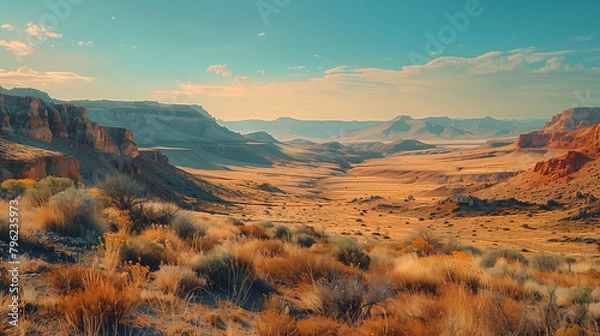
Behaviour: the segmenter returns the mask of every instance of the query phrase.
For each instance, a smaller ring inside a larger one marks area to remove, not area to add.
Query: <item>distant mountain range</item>
[[[420,119],[415,119],[409,116],[403,115],[388,121],[369,121],[299,120],[291,118],[280,118],[272,121],[256,120],[230,121],[217,120],[219,124],[243,134],[264,131],[281,141],[285,141],[293,139],[306,139],[313,140],[326,139],[335,139],[341,141],[397,141],[405,139],[431,140],[444,139],[484,139],[510,137],[516,137],[523,133],[538,129],[544,125],[544,119],[515,120],[500,120],[490,117],[466,119],[454,119],[447,117],[431,117]]]

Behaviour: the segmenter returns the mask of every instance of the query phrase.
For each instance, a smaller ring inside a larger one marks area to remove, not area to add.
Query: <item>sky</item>
[[[283,116],[305,119],[385,120],[405,114],[417,117],[445,115],[458,118],[491,116],[503,119],[547,118],[569,107],[600,105],[600,1],[434,0],[329,0],[2,0],[0,7],[0,87],[35,87],[59,99],[154,100],[171,104],[200,104],[217,118],[225,120],[274,119]]]

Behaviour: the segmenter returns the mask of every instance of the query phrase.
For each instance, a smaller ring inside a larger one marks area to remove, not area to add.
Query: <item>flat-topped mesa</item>
[[[3,132],[20,134],[31,138],[49,142],[58,139],[65,139],[86,145],[105,152],[118,154],[130,157],[135,157],[139,154],[137,146],[133,141],[133,133],[124,128],[110,127],[101,126],[87,118],[87,112],[85,108],[67,104],[58,104],[48,103],[33,97],[23,97],[0,95],[0,127]]]

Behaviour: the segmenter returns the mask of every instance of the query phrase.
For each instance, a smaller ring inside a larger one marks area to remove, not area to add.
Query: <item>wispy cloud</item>
[[[316,54],[312,55],[316,58],[329,62],[331,62],[333,61],[329,59],[320,55]]]
[[[589,41],[594,39],[600,32],[595,32],[588,35],[576,36],[570,38],[571,41],[580,42]]]
[[[47,30],[44,26],[40,26],[35,24],[31,22],[29,22],[26,29],[25,28],[25,32],[34,37],[40,40],[46,40],[49,38],[58,39],[63,37],[63,35],[61,34],[50,31]]]
[[[221,64],[215,64],[217,65],[212,65],[208,67],[206,71],[209,72],[214,72],[218,75],[225,77],[230,77],[232,76],[232,72],[227,65]]]
[[[258,37],[262,37],[267,35],[266,34],[265,32],[261,32],[257,34]]]
[[[18,56],[27,56],[32,54],[33,52],[33,47],[30,45],[26,43],[18,41],[12,41],[0,40],[0,46],[5,48],[6,50],[15,52]]]
[[[78,44],[78,46],[93,47],[94,47],[94,43],[91,41],[83,42],[85,41],[79,41]]]
[[[300,66],[288,66],[288,70],[301,70],[306,68],[307,67],[302,65]]]
[[[252,77],[246,76],[235,76],[235,83],[238,85],[246,87],[250,84],[251,78]]]
[[[10,24],[4,24],[0,26],[0,28],[5,30],[12,31],[16,29],[15,27]]]
[[[266,76],[266,70],[262,69],[260,69],[259,71],[258,69],[258,73],[264,76],[265,74]]]
[[[599,50],[566,50],[547,52],[537,52],[533,47],[508,51],[493,51],[474,57],[440,57],[426,64],[417,66],[406,66],[400,69],[365,68],[348,66],[339,66],[325,70],[322,76],[301,80],[291,78],[267,83],[255,82],[217,85],[206,83],[187,83],[178,86],[176,90],[159,90],[152,93],[155,99],[172,96],[174,92],[184,92],[199,98],[199,102],[217,111],[228,111],[228,118],[243,118],[248,113],[254,113],[262,118],[276,118],[284,108],[288,114],[321,119],[324,114],[329,118],[365,118],[364,111],[373,111],[373,118],[387,119],[401,113],[409,113],[416,116],[435,115],[450,115],[464,117],[481,115],[481,111],[502,117],[513,118],[523,117],[523,111],[527,111],[529,118],[550,115],[570,106],[573,98],[571,92],[587,87],[600,94],[600,87],[597,81],[600,69],[584,68],[578,64],[572,65],[568,62],[573,54],[593,56],[600,54]],[[248,111],[248,106],[261,106],[252,111]]]
[[[82,76],[73,72],[42,72],[36,71],[28,67],[23,66],[13,71],[8,71],[0,68],[0,83],[4,86],[27,86],[52,83],[55,84],[65,84],[71,82],[93,82],[95,79],[91,77]]]

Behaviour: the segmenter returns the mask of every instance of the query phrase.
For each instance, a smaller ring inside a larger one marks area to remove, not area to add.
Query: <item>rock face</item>
[[[80,167],[78,161],[73,157],[64,155],[60,153],[44,150],[33,147],[15,143],[0,138],[0,180],[4,180],[13,178],[18,179],[23,179],[27,178],[37,180],[50,176],[65,177],[78,181],[80,178]]]
[[[101,126],[87,119],[87,109],[66,104],[55,104],[45,102],[33,97],[20,97],[4,95],[0,95],[0,127],[4,133],[15,133],[43,141],[50,142],[56,139],[67,139],[109,153],[113,153],[135,158],[139,153],[136,145],[133,141],[133,134],[124,128],[108,127]]]
[[[555,116],[550,121],[546,123],[542,130],[553,132],[565,132],[587,127],[595,124],[600,123],[600,108],[570,108]]]
[[[555,158],[547,161],[539,162],[535,165],[534,171],[543,175],[547,175],[553,178],[561,178],[572,174],[580,170],[587,162],[592,161],[589,157],[579,152],[573,151],[569,151],[566,156],[559,158]]]

